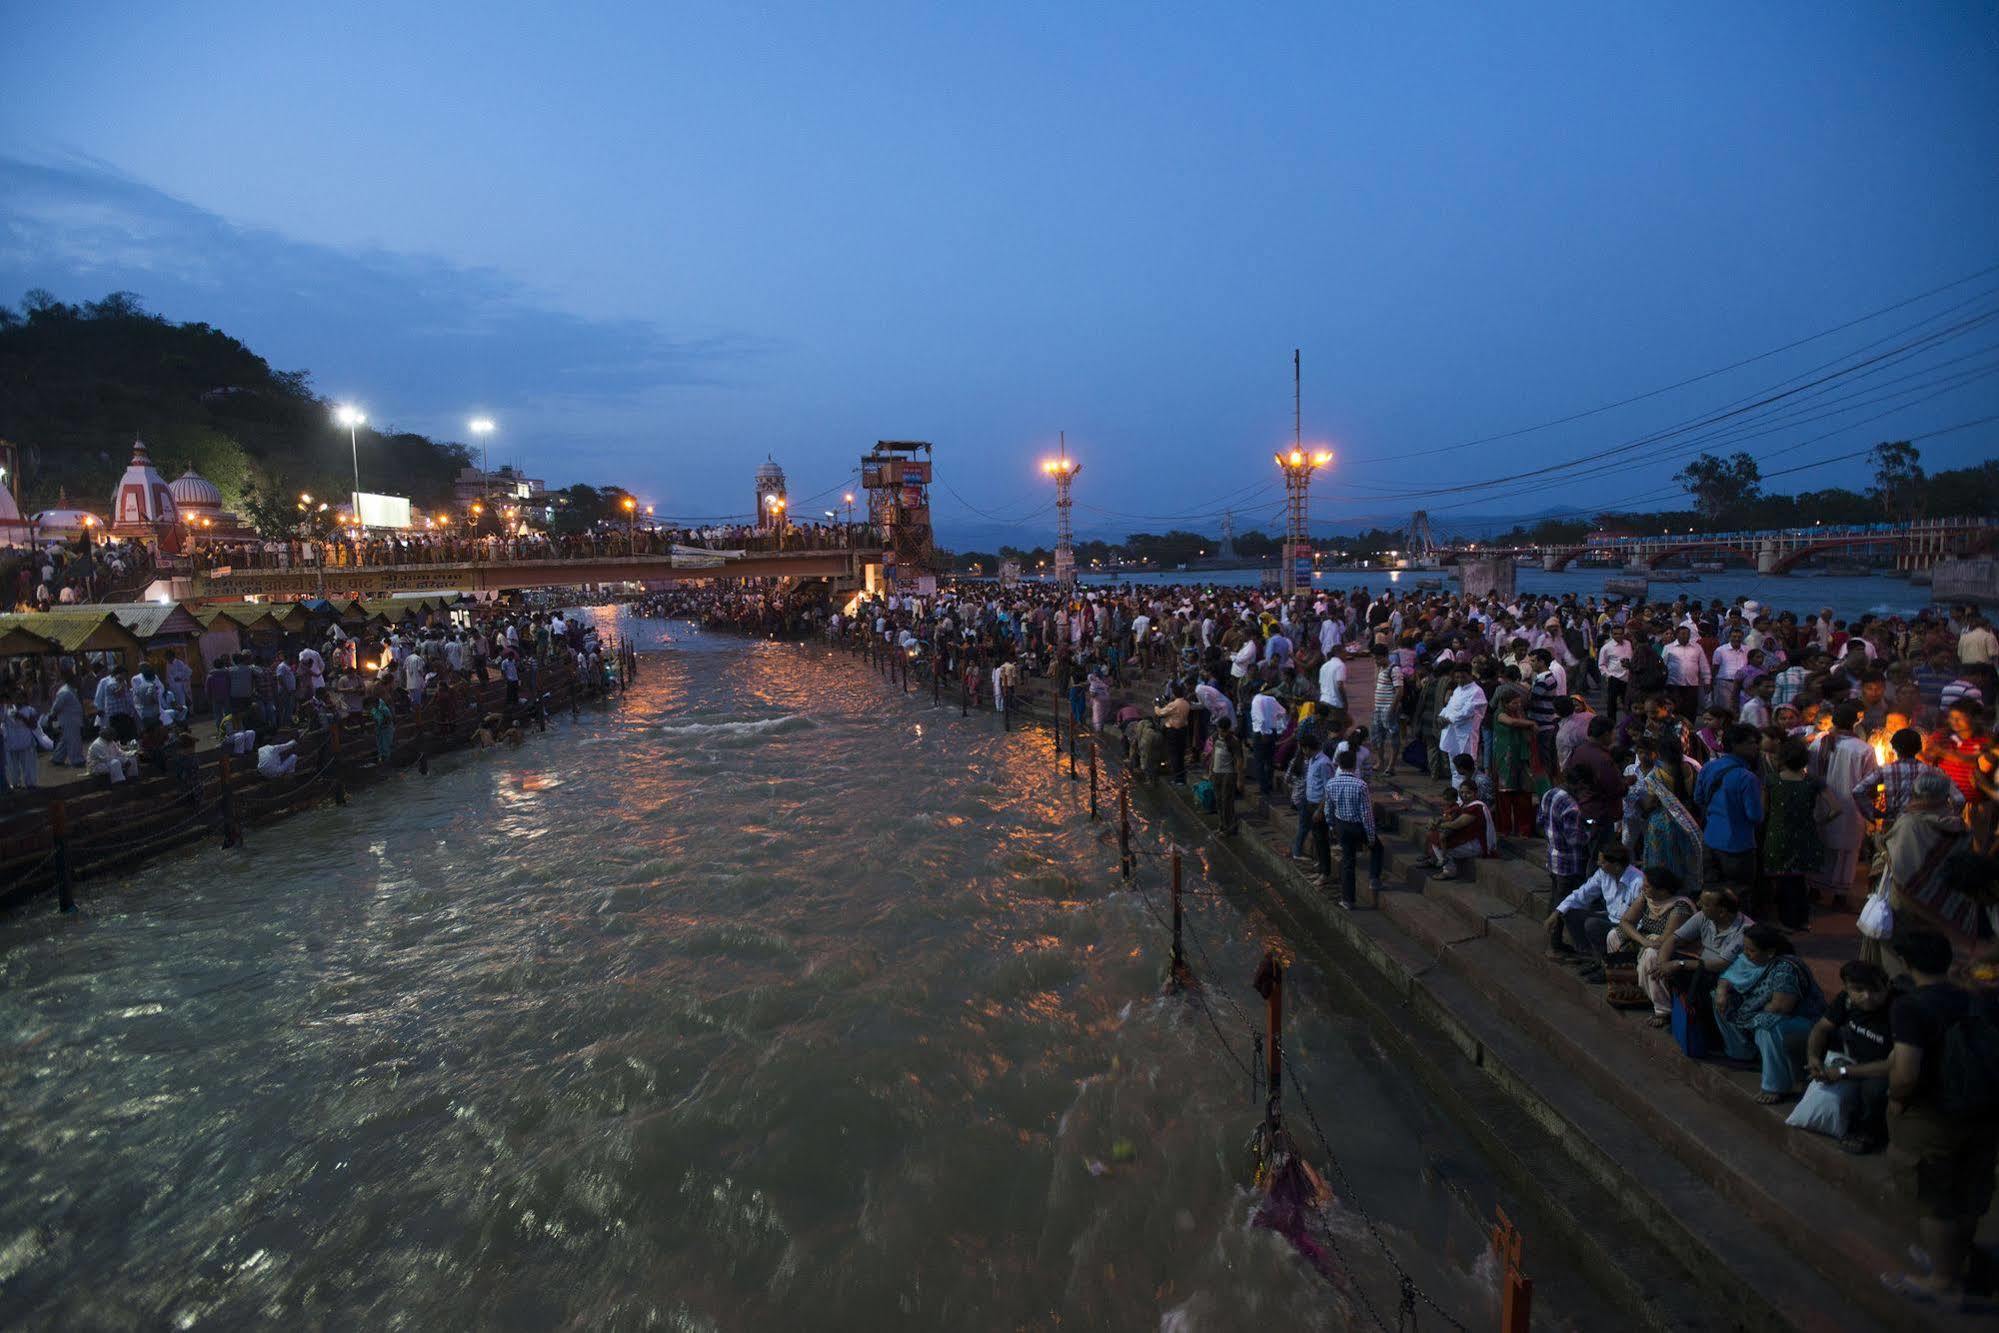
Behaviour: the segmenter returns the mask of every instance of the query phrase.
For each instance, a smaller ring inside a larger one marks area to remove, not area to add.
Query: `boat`
[[[1610,576],[1604,580],[1604,590],[1607,595],[1623,597],[1640,602],[1646,600],[1649,588],[1649,580],[1642,576]]]
[[[1691,571],[1699,573],[1722,573],[1726,571],[1726,565],[1720,561],[1698,561],[1690,563],[1688,567]]]
[[[1444,585],[1442,580],[1438,578],[1420,578],[1415,581],[1414,586],[1417,591],[1442,591]]]

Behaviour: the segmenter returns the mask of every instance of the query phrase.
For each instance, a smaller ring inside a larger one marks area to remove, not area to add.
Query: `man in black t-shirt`
[[[1855,1117],[1840,1145],[1847,1153],[1871,1153],[1886,1145],[1889,1059],[1893,1043],[1890,1010],[1894,995],[1884,970],[1876,964],[1853,959],[1842,966],[1840,974],[1844,987],[1812,1029],[1807,1041],[1807,1072],[1815,1081],[1856,1089]],[[1837,1050],[1846,1060],[1827,1064],[1827,1056]]]
[[[1972,1012],[1975,997],[1946,980],[1953,953],[1948,939],[1931,931],[1913,930],[1897,934],[1892,946],[1914,978],[1915,990],[1893,1001],[1889,1017],[1893,1043],[1889,1058],[1889,1127],[1894,1154],[1913,1165],[1920,1242],[1931,1260],[1930,1273],[1883,1274],[1883,1282],[1899,1293],[1952,1308],[1963,1301],[1964,1280],[1979,1222],[1993,1200],[1995,1169],[1999,1169],[1999,1122],[1988,1116],[1952,1116],[1937,1106],[1947,1035],[1951,1026]]]

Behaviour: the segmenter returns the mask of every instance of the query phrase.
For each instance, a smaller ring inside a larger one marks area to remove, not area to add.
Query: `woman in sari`
[[[1671,993],[1657,965],[1661,946],[1695,913],[1695,903],[1683,893],[1681,880],[1674,872],[1662,866],[1646,865],[1644,890],[1627,908],[1611,937],[1607,968],[1625,963],[1636,953],[1636,984],[1649,1000],[1653,1010],[1651,1025],[1664,1028],[1671,1018]]]
[[[1497,835],[1488,806],[1481,800],[1475,783],[1467,781],[1459,787],[1459,801],[1446,807],[1426,835],[1426,854],[1431,864],[1430,877],[1442,880],[1459,878],[1458,862],[1493,855],[1497,844]]]
[[[1533,774],[1536,767],[1535,724],[1526,716],[1523,700],[1516,692],[1504,696],[1493,730],[1491,777],[1497,792],[1496,826],[1501,834],[1511,836],[1530,836],[1534,834]]]
[[[1760,1059],[1761,1074],[1758,1101],[1768,1105],[1792,1094],[1799,1084],[1805,1038],[1825,1009],[1825,998],[1809,967],[1797,958],[1789,937],[1775,927],[1755,924],[1745,931],[1743,951],[1722,975],[1713,997],[1716,1022],[1730,1058],[1742,1060]]]
[[[1646,819],[1641,861],[1646,867],[1661,866],[1670,869],[1695,897],[1702,888],[1703,849],[1701,827],[1688,806],[1699,767],[1684,758],[1678,734],[1667,732],[1658,739],[1658,763],[1645,776],[1640,804]]]

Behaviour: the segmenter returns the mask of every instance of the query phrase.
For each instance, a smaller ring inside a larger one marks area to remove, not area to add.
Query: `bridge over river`
[[[815,549],[750,551],[727,555],[588,553],[579,555],[445,561],[215,569],[160,578],[147,589],[148,598],[289,600],[325,596],[363,596],[449,590],[480,594],[531,588],[623,583],[659,584],[691,580],[768,578],[823,579],[845,586],[861,586],[870,565],[880,568],[884,552],[880,548],[841,546]]]
[[[1663,534],[1598,538],[1578,545],[1544,547],[1540,552],[1546,569],[1561,570],[1579,558],[1610,556],[1636,571],[1648,570],[1675,556],[1722,558],[1732,557],[1753,563],[1759,573],[1782,576],[1813,555],[1887,550],[1897,571],[1927,570],[1948,559],[1989,551],[1999,540],[1999,520],[1988,517],[1949,517],[1895,524],[1831,525],[1740,532]]]

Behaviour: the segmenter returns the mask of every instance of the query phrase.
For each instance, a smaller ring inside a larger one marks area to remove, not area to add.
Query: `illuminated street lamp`
[[[1056,507],[1058,518],[1057,546],[1055,552],[1055,576],[1058,583],[1065,586],[1073,585],[1075,577],[1072,541],[1071,505],[1071,485],[1081,465],[1066,455],[1066,435],[1064,431],[1059,436],[1059,453],[1057,458],[1043,461],[1042,471],[1055,480],[1057,491]]]
[[[358,519],[360,512],[359,498],[360,490],[358,471],[358,426],[365,423],[367,419],[364,413],[352,405],[340,405],[335,408],[334,415],[337,422],[350,430],[350,449],[353,471],[353,510]]]
[[[636,498],[630,495],[625,495],[620,502],[622,508],[628,513],[628,551],[635,554],[635,520],[637,505]]]
[[[1296,566],[1309,544],[1307,529],[1307,496],[1312,473],[1332,461],[1332,452],[1324,450],[1307,451],[1295,445],[1292,450],[1273,455],[1283,474],[1286,488],[1287,524],[1286,540],[1281,562],[1281,589],[1287,595],[1297,590],[1298,583]]]
[[[487,439],[496,430],[496,424],[490,417],[481,416],[470,419],[467,424],[469,430],[481,443],[481,459],[480,468],[482,480],[482,494],[490,499],[490,489],[491,477]]]

